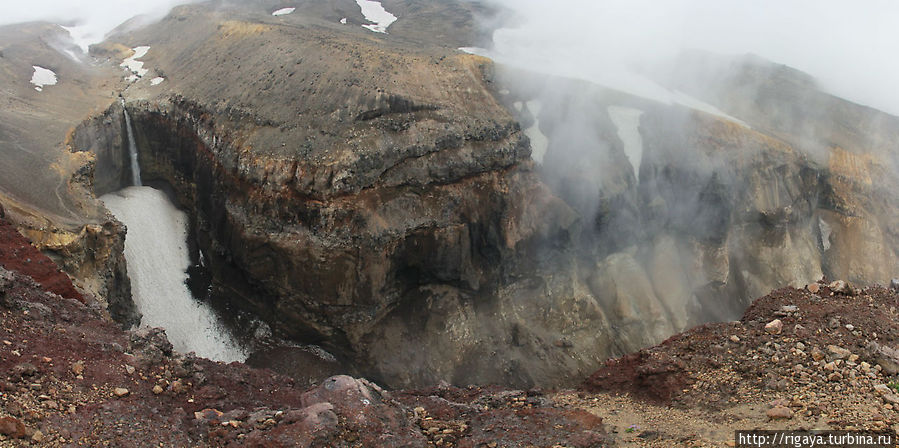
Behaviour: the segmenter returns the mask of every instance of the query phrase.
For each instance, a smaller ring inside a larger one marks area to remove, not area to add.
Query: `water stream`
[[[132,176],[132,182],[134,186],[142,186],[137,147],[134,135],[130,117],[126,109],[123,108],[126,125],[128,142],[128,146]]]
[[[218,318],[210,306],[195,299],[187,286],[187,269],[191,264],[188,245],[188,219],[186,214],[177,208],[163,191],[142,185],[136,145],[130,117],[125,110],[125,117],[134,186],[100,197],[106,206],[127,228],[125,252],[133,299],[142,316],[141,326],[162,327],[176,350],[183,353],[194,352],[199,356],[220,361],[244,361],[248,355]]]

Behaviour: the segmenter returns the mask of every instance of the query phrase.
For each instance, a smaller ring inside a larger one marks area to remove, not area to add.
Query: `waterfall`
[[[129,151],[133,183],[134,186],[142,186],[137,147],[133,131],[131,120],[126,108],[124,106],[124,98],[122,102],[125,120],[126,122]]]
[[[176,208],[165,193],[150,187],[129,187],[117,192],[105,195],[100,198],[114,215],[127,226],[125,253],[134,302],[143,315],[141,326],[163,327],[169,339],[177,351],[184,353],[193,351],[199,356],[219,361],[244,361],[248,355],[207,304],[196,300],[186,285],[187,275],[186,271],[190,263],[187,241],[188,225],[186,214]]]

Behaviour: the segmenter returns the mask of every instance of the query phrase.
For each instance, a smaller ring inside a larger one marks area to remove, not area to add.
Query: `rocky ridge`
[[[367,380],[343,376],[321,378],[319,384],[309,390],[295,385],[292,379],[264,370],[252,369],[238,363],[224,364],[173,352],[161,328],[124,332],[97,309],[44,290],[28,277],[0,268],[0,353],[0,368],[5,373],[0,380],[0,446],[57,446],[113,444],[119,446],[361,446],[479,446],[500,443],[511,446],[541,440],[550,445],[593,446],[603,440],[601,420],[583,411],[554,408],[542,391],[511,391],[499,388],[470,387],[464,390],[448,386],[412,391],[387,391]]]
[[[857,288],[843,281],[813,283],[803,289],[783,288],[755,301],[739,322],[703,325],[672,337],[660,345],[609,361],[576,391],[513,390],[492,386],[455,387],[447,384],[412,390],[386,390],[371,381],[341,375],[325,378],[309,389],[287,377],[235,363],[223,364],[173,352],[161,328],[124,332],[99,309],[48,291],[26,276],[0,267],[0,370],[0,446],[56,446],[114,444],[121,446],[175,445],[182,446],[421,446],[497,447],[702,446],[733,445],[733,429],[899,429],[899,352],[899,331],[894,314],[899,303],[899,286]]]
[[[26,164],[49,176],[40,184],[61,195],[40,198],[41,204],[59,202],[85,218],[70,222],[42,208],[3,198],[12,221],[70,273],[83,291],[110,303],[110,311],[126,325],[137,317],[127,306],[128,286],[120,247],[124,231],[91,196],[123,187],[127,178],[122,100],[133,120],[145,176],[171,185],[192,217],[192,232],[216,276],[213,289],[221,300],[264,319],[283,337],[322,345],[369,378],[389,386],[494,382],[522,387],[576,384],[605,360],[650,345],[700,322],[735,319],[755,297],[783,284],[801,285],[825,275],[864,284],[886,281],[896,269],[895,201],[889,172],[896,119],[823,95],[803,75],[749,63],[731,87],[745,96],[734,104],[697,91],[744,121],[636,97],[578,81],[534,77],[533,85],[514,83],[490,61],[455,49],[477,35],[471,17],[483,13],[476,2],[389,1],[386,6],[404,15],[387,36],[363,30],[356,2],[342,0],[323,4],[303,3],[293,15],[271,16],[275,2],[216,2],[178,7],[162,21],[143,28],[123,28],[91,51],[99,66],[58,64],[60,97],[47,88],[40,97],[23,79],[24,61],[1,60],[16,89],[3,94],[24,113],[8,118],[18,138],[4,140],[4,154],[20,145],[49,151]],[[636,130],[644,142],[642,161],[632,164],[609,108],[626,107],[643,111]],[[2,53],[23,55],[34,45],[44,58],[61,57],[44,36],[25,33]],[[149,75],[126,83],[119,64],[143,44],[151,48],[142,58]],[[550,141],[541,165],[532,161],[526,131],[535,125]],[[767,118],[790,108],[784,101],[793,88],[802,93],[798,111],[824,110],[828,113],[795,113],[776,123]],[[573,133],[564,110],[581,105],[587,134]],[[44,114],[68,96],[81,99],[62,117]],[[556,98],[530,110],[539,90],[533,86],[552,85]],[[765,112],[746,112],[754,90],[763,93]],[[822,131],[823,140],[807,146],[806,130]],[[585,154],[568,154],[583,140],[593,144]],[[468,34],[447,38],[459,21]],[[20,116],[39,117],[23,125]]]

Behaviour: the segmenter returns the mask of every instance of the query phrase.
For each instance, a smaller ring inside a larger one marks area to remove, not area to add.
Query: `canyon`
[[[177,205],[188,213],[190,239],[205,256],[215,304],[260,318],[282,340],[317,345],[332,354],[347,372],[393,388],[497,383],[518,388],[572,386],[595,372],[608,359],[653,345],[696,324],[737,319],[754,299],[784,285],[803,286],[826,276],[860,284],[887,283],[897,271],[897,118],[823,93],[805,74],[758,58],[686,54],[668,85],[696,101],[667,104],[588,82],[514,69],[457,49],[485,44],[474,17],[492,14],[478,3],[383,1],[384,8],[401,18],[383,33],[371,33],[355,2],[302,3],[292,13],[273,16],[274,2],[179,6],[158,23],[118,32],[90,49],[97,66],[67,60],[49,44],[60,31],[50,25],[5,27],[0,70],[6,83],[23,87],[4,91],[0,130],[5,158],[0,199],[8,219],[73,277],[75,285],[126,328],[138,322],[124,256],[126,230],[96,199],[134,183],[127,135],[132,127],[142,179],[170,186]],[[23,74],[33,65],[52,68],[59,83],[36,92]],[[689,68],[719,63],[731,77],[704,80]],[[128,57],[141,60],[143,76],[118,67]],[[711,113],[697,103],[713,104],[726,114]]]

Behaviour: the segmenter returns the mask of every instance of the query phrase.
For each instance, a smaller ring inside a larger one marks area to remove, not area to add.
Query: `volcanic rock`
[[[776,335],[781,333],[783,328],[783,322],[779,319],[775,319],[765,325],[765,331],[770,334]]]
[[[783,406],[776,406],[766,411],[767,417],[772,420],[783,419],[791,419],[793,416],[793,412],[790,408]]]

